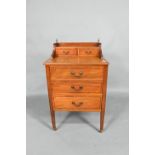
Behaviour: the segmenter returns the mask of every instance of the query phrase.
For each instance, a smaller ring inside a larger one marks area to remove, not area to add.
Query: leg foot
[[[104,112],[102,110],[100,113],[100,132],[102,133],[103,132],[104,124]]]
[[[53,130],[56,131],[58,129],[55,127],[53,127]]]
[[[52,123],[53,130],[56,130],[55,117],[55,113],[52,109],[51,111],[51,115]]]
[[[102,133],[103,132],[103,128],[102,131],[100,128],[99,132]]]

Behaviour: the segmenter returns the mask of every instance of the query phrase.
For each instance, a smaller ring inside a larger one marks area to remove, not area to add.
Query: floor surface
[[[27,99],[27,155],[129,155],[128,146],[129,140],[128,136],[129,121],[128,94],[122,93],[108,93],[111,94],[107,96],[107,102],[105,118],[105,128],[103,133],[98,133],[99,125],[99,113],[89,113],[67,112],[56,112],[56,123],[58,130],[54,132],[51,128],[48,100],[47,96],[28,96]]]

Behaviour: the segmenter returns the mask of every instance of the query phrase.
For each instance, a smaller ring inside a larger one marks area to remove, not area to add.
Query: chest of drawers
[[[55,111],[63,111],[92,112],[100,112],[100,132],[104,131],[103,130],[104,122],[104,118],[106,99],[107,80],[108,70],[108,63],[103,57],[101,47],[101,43],[97,42],[58,42],[53,44],[53,50],[52,55],[45,63],[47,81],[49,102],[50,108],[52,126],[54,130],[56,130],[55,115]]]

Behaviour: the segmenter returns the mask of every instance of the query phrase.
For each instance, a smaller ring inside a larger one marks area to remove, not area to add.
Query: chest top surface
[[[53,49],[52,54],[50,58],[43,63],[46,65],[108,65],[108,62],[103,57],[101,46],[101,43],[97,42],[62,42],[58,43],[54,43],[53,45]]]

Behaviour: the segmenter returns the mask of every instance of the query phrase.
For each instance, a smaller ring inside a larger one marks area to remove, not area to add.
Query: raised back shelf
[[[97,57],[101,58],[102,54],[101,47],[101,43],[97,42],[61,42],[57,43],[54,43],[53,46],[54,48],[52,56],[54,57],[58,57],[62,56],[60,57],[69,56],[80,56],[78,57],[84,56],[91,57],[89,56],[93,57]]]
[[[67,47],[71,46],[76,47],[74,46],[78,47],[82,46],[83,47],[90,47],[88,46],[93,47],[91,46],[97,47],[101,45],[101,43],[97,42],[60,42],[58,43],[57,43],[52,44],[56,47]]]

